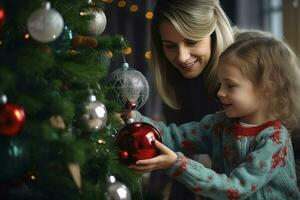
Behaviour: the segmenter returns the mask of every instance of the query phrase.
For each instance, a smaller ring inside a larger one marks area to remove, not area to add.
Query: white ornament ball
[[[83,108],[84,109],[82,117],[84,123],[89,131],[97,131],[101,129],[106,125],[107,119],[107,111],[105,105],[99,101],[97,101],[95,96],[93,95],[91,95],[88,101],[84,103]]]
[[[34,39],[39,42],[46,43],[56,40],[60,35],[63,31],[64,23],[62,16],[56,10],[52,9],[51,10],[50,2],[46,2],[44,7],[41,8],[33,12],[30,16],[27,21],[27,26],[29,33],[33,39]]]
[[[107,183],[108,181],[108,186],[106,196],[106,200],[131,200],[131,195],[129,189],[122,183],[116,180],[114,176],[110,175],[108,178]]]
[[[87,33],[89,36],[93,36],[95,37],[101,35],[104,31],[106,27],[107,21],[105,14],[102,9],[90,7],[85,9],[80,13],[83,16],[89,16],[92,18],[86,22],[88,23]]]

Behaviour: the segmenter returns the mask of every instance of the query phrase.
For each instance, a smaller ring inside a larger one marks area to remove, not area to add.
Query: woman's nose
[[[181,63],[185,63],[186,61],[190,56],[190,52],[188,48],[184,47],[179,47],[178,50],[178,61]]]

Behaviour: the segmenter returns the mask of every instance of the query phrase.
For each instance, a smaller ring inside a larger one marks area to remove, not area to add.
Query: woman
[[[205,114],[214,112],[217,108],[217,103],[213,97],[208,95],[216,90],[215,71],[219,56],[225,48],[233,42],[233,32],[228,18],[222,9],[218,0],[158,0],[154,12],[154,17],[151,22],[152,46],[152,55],[151,69],[154,84],[159,95],[163,102],[163,109],[165,120],[167,124],[172,122],[178,124],[190,121],[196,121],[203,117]],[[177,186],[178,183],[173,183],[171,192],[170,199],[174,200],[187,199],[195,199],[194,194],[187,189],[183,190],[183,185]],[[152,174],[150,182],[156,187],[162,189],[157,184],[162,183],[160,175]],[[156,184],[152,182],[156,177],[160,177]],[[150,193],[159,191],[151,191],[150,187]]]

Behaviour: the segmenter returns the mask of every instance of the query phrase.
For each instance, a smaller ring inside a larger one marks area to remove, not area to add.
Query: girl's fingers
[[[154,165],[130,165],[129,168],[132,169],[136,170],[137,171],[151,171],[156,169],[156,166]]]
[[[158,149],[159,149],[161,153],[166,154],[168,154],[173,151],[171,150],[166,146],[157,140],[155,140],[155,144]]]
[[[152,158],[143,160],[139,160],[135,163],[138,165],[147,165],[158,164],[160,160],[159,157],[159,156]]]

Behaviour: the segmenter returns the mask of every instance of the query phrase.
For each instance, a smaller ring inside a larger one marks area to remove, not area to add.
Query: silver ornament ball
[[[92,18],[86,22],[88,23],[87,27],[87,33],[89,36],[93,36],[95,37],[101,35],[104,31],[106,27],[107,21],[106,16],[102,9],[91,7],[87,7],[89,8],[85,8],[80,14],[82,16],[89,16]]]
[[[97,131],[101,129],[106,125],[107,119],[107,111],[105,105],[99,101],[97,101],[95,96],[93,95],[91,95],[88,99],[88,101],[84,103],[83,108],[84,109],[83,112],[82,119],[86,127],[89,131]]]
[[[138,71],[131,68],[122,68],[116,70],[110,74],[109,79],[110,85],[111,85],[115,95],[120,103],[128,110],[138,109],[143,106],[146,102],[149,96],[149,86],[147,80],[143,75],[142,73]]]
[[[29,33],[33,39],[34,39],[39,42],[46,43],[56,40],[60,35],[63,31],[64,23],[62,16],[56,10],[52,9],[51,10],[50,2],[46,2],[44,6],[44,7],[41,8],[33,12],[30,16],[27,21],[27,26]]]
[[[106,195],[106,200],[131,200],[131,195],[129,189],[122,183],[116,180],[114,176],[110,175],[109,177],[108,175],[107,181],[108,185]]]

